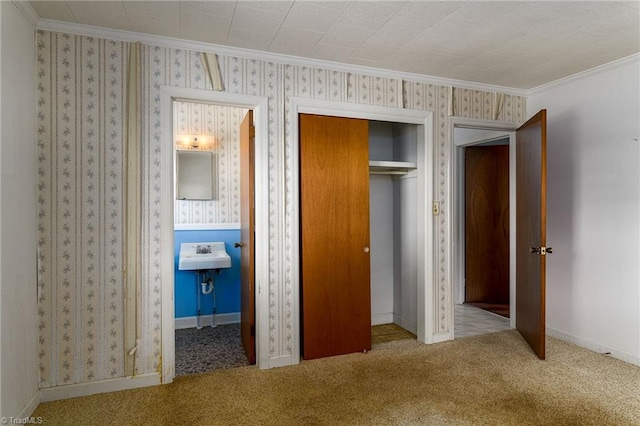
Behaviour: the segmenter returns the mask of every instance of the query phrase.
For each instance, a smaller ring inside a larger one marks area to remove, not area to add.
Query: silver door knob
[[[370,251],[370,248],[368,247],[364,247],[363,250],[366,254],[367,253]]]

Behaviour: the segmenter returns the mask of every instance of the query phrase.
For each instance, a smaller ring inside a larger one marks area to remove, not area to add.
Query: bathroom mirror
[[[210,151],[176,150],[176,198],[182,200],[210,200],[215,199],[216,177],[215,158],[215,154]]]

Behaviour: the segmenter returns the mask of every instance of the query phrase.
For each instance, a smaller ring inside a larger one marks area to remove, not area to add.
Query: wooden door
[[[300,114],[300,189],[302,329],[303,357],[309,359],[368,350],[371,348],[371,316],[370,293],[368,140],[368,121],[364,120]]]
[[[253,111],[249,110],[242,122],[240,132],[240,171],[241,201],[241,240],[240,244],[241,250],[241,339],[250,364],[256,364],[255,340],[255,258],[254,249],[255,245],[254,178],[254,149],[255,129],[253,125]]]
[[[492,305],[509,305],[509,145],[493,145],[491,146],[477,146],[465,148],[465,290],[465,302]]]
[[[540,359],[545,359],[545,317],[546,225],[546,110],[541,110],[516,131],[516,213],[517,217],[516,234],[516,327]]]

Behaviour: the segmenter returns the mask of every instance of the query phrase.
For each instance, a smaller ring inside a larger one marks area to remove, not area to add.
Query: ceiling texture
[[[640,1],[542,1],[304,1],[30,1],[41,19],[75,23],[294,56],[521,89],[530,89],[640,52]]]

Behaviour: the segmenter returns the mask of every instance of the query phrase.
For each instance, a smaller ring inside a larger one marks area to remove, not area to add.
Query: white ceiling
[[[77,23],[296,56],[523,89],[528,89],[640,52],[640,1],[601,2],[527,1],[299,1],[30,1],[40,18]]]

